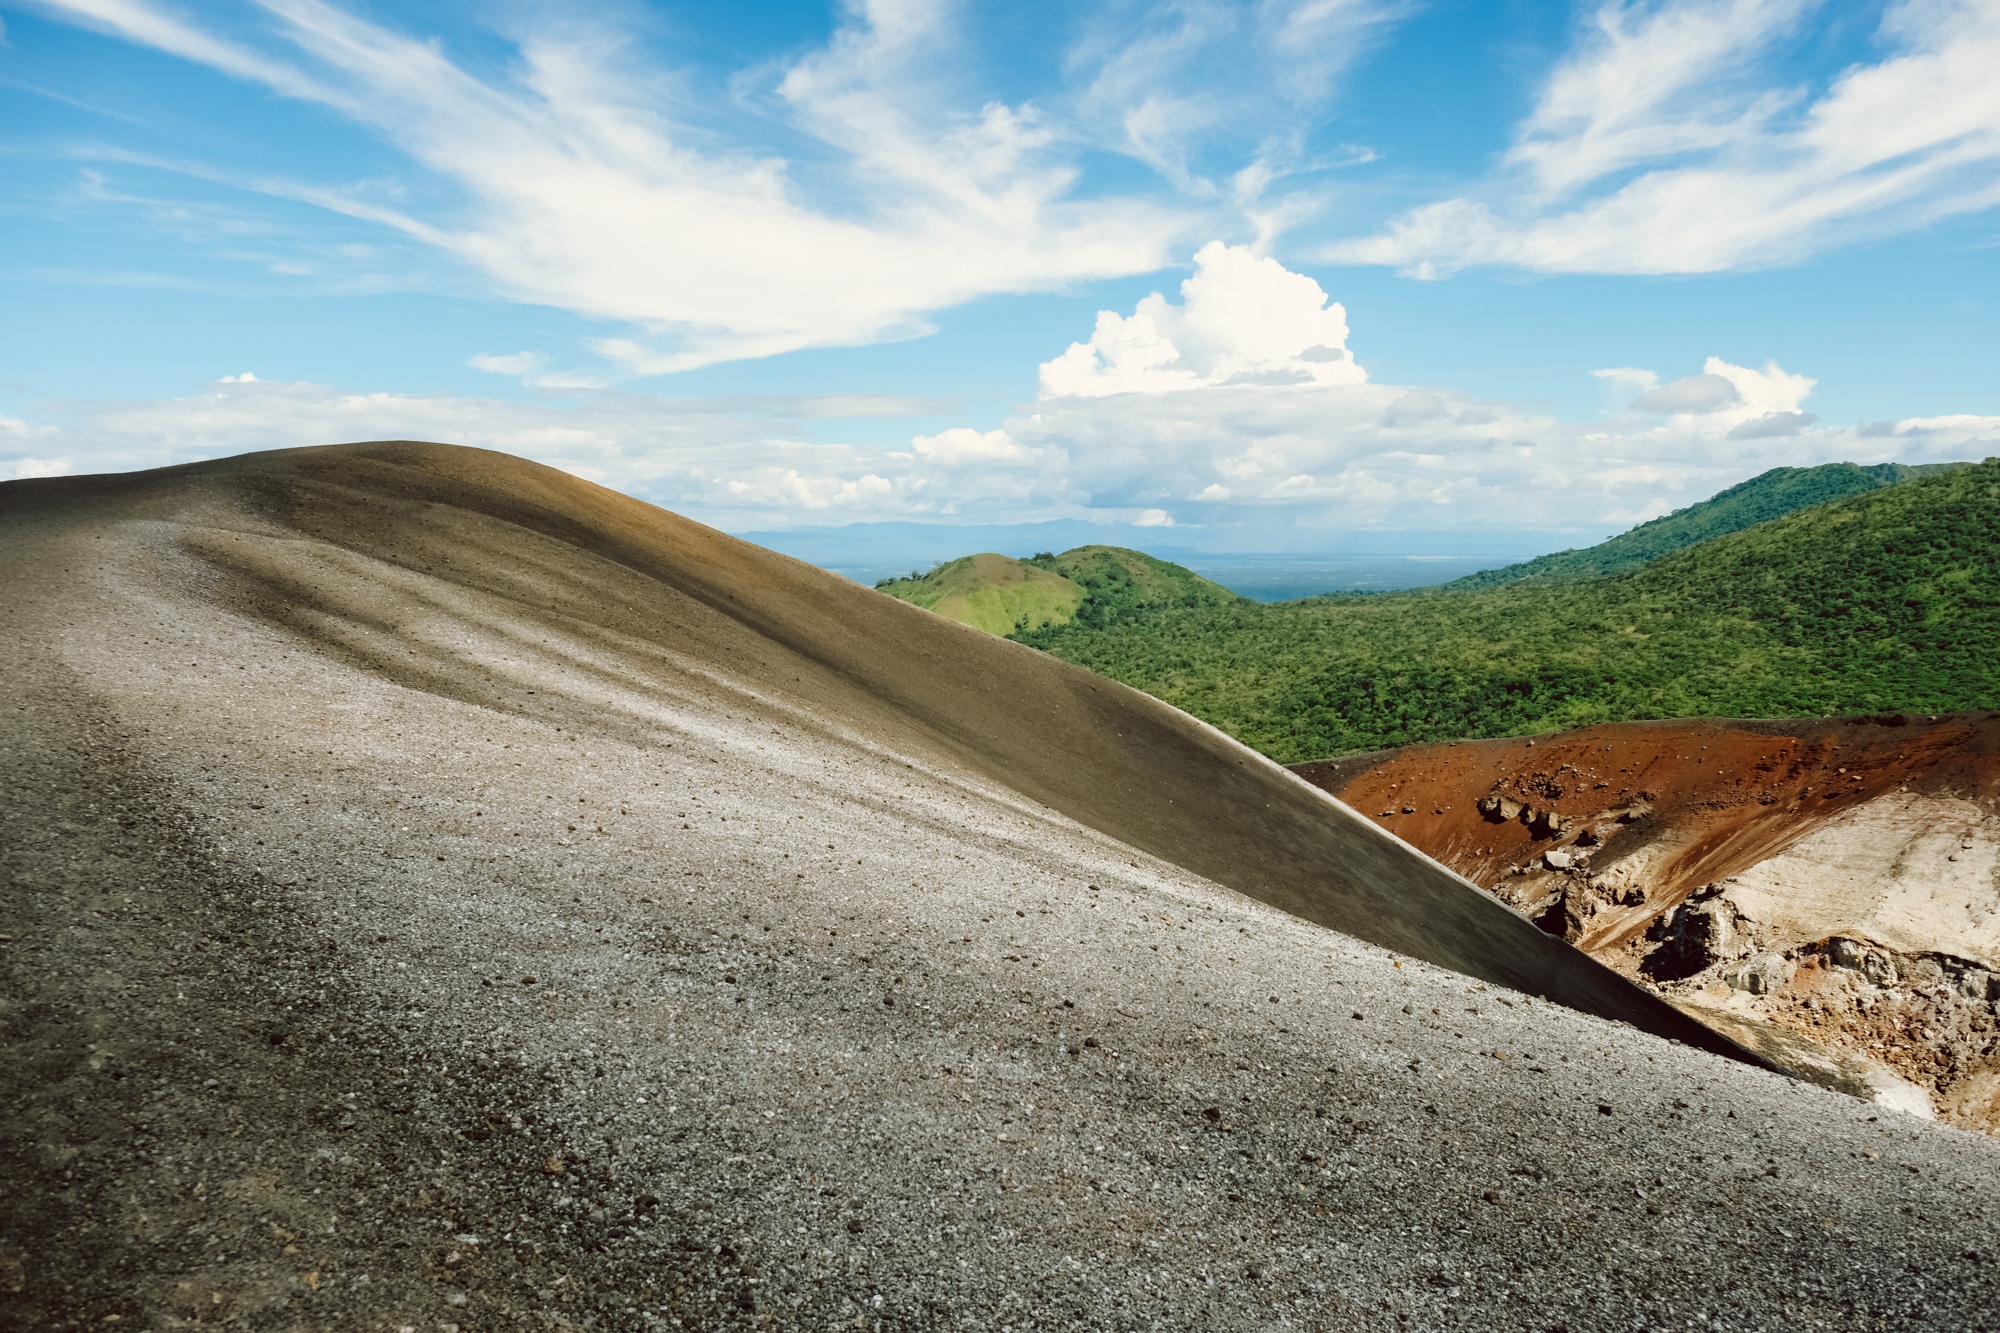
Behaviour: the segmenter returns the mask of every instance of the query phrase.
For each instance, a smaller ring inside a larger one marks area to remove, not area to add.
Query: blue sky
[[[1589,536],[1622,528],[1776,465],[1999,454],[2000,3],[1813,4],[1803,0],[1561,5],[1350,0],[995,6],[892,0],[867,5],[350,4],[324,0],[0,0],[0,476],[140,467],[261,447],[392,436],[447,439],[524,453],[740,532],[878,522],[1001,524],[1068,519],[1207,550],[1334,550],[1380,528]]]

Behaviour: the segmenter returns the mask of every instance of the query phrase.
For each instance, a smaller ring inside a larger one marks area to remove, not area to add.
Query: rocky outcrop
[[[1496,791],[1475,801],[1475,808],[1483,818],[1492,823],[1520,822],[1535,839],[1561,838],[1575,827],[1575,820],[1555,808],[1525,804]],[[1401,813],[1415,813],[1414,807]]]
[[[1765,995],[1783,990],[1790,982],[1795,970],[1792,963],[1781,954],[1764,953],[1727,969],[1722,974],[1724,982],[1735,989],[1754,995]]]
[[[1380,821],[1535,921],[1763,1052],[1780,1051],[1809,1078],[2000,1133],[2000,1066],[1992,1042],[2000,1006],[2000,714],[1927,717],[1899,715],[1773,723],[1712,721],[1608,725],[1542,738],[1415,747],[1295,770],[1337,795],[1370,809],[1376,791],[1395,789],[1400,812]]]
[[[1652,974],[1690,975],[1735,960],[1744,946],[1735,908],[1724,898],[1713,896],[1687,902],[1661,917],[1657,933],[1662,937],[1661,946],[1649,959]]]

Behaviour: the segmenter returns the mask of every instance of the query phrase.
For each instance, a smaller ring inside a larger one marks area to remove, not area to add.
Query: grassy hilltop
[[[878,582],[877,590],[994,634],[1022,633],[1072,623],[1102,629],[1138,612],[1182,607],[1228,605],[1238,600],[1235,594],[1183,567],[1125,548],[1091,545],[1056,554],[1042,553],[1023,561],[992,553],[971,555],[941,564],[928,573]]]
[[[1769,717],[1895,710],[1941,710],[2000,706],[2000,459],[1872,488],[1686,546],[1621,573],[1578,578],[1509,578],[1387,595],[1323,597],[1270,606],[1240,601],[1143,609],[1098,626],[1080,621],[1017,633],[1021,640],[1153,693],[1286,762],[1411,741],[1523,734],[1602,721],[1716,715]]]

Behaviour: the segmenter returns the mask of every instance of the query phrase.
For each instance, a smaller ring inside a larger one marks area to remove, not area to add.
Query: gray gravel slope
[[[633,577],[610,566],[596,590],[530,542],[462,552],[516,581],[500,593],[323,540],[222,488],[149,507],[89,503],[0,525],[0,639],[9,685],[4,819],[6,1116],[0,1222],[0,1320],[19,1327],[228,1322],[266,1328],[1571,1328],[1987,1327],[2000,1290],[1992,1231],[2000,1148],[1360,943],[1260,904],[1049,810],[917,728],[832,690],[771,688],[785,648],[731,639],[723,611],[676,603],[685,634],[640,644],[560,610]]]

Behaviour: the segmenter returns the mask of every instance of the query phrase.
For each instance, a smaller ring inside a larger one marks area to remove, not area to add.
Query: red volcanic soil
[[[1294,771],[1483,887],[1557,847],[1601,845],[1599,864],[1670,832],[1676,845],[1649,874],[1644,911],[1610,913],[1579,943],[1592,952],[1612,947],[1694,890],[1771,858],[1831,816],[1897,789],[1977,800],[1991,807],[2000,795],[2000,712],[1765,721],[1710,719],[1607,724],[1537,737],[1418,745],[1293,766]]]

